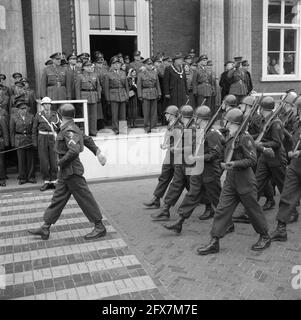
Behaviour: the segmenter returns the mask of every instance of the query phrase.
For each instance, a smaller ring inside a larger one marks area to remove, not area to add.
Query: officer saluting
[[[50,205],[46,210],[44,217],[44,225],[38,229],[34,230],[29,230],[29,233],[41,236],[44,241],[49,238],[51,225],[56,223],[60,216],[65,205],[72,194],[89,221],[95,224],[93,231],[85,236],[85,240],[92,240],[106,235],[106,229],[102,222],[102,216],[97,203],[87,185],[85,178],[83,177],[84,169],[79,157],[84,148],[84,137],[81,131],[75,124],[73,119],[75,116],[75,110],[74,106],[70,104],[66,104],[61,107],[60,111],[62,118],[62,124],[56,140],[54,150],[58,157],[59,175],[59,179]],[[98,149],[98,158],[103,166],[106,162],[106,158],[102,155]]]
[[[34,119],[32,136],[33,140],[33,144],[35,148],[38,148],[38,152],[40,161],[40,167],[44,184],[40,189],[40,191],[45,191],[49,189],[55,189],[55,185],[57,178],[57,164],[56,157],[54,153],[55,136],[56,132],[55,132],[59,127],[60,123],[60,119],[57,112],[51,110],[52,100],[48,97],[44,97],[41,103],[43,109],[41,112],[37,113]]]

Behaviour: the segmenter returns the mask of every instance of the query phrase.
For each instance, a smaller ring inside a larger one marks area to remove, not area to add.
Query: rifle
[[[298,151],[299,148],[301,143],[301,133],[299,137],[299,138],[295,147],[293,151],[294,154],[297,150]]]
[[[257,101],[255,98],[254,102],[252,106],[251,115],[250,122],[249,122],[247,130],[249,128],[252,123],[253,125],[253,121],[252,120],[256,112],[257,112],[264,97],[264,93],[262,93],[261,97]]]
[[[283,120],[282,122],[284,127],[286,126],[289,120],[293,114],[294,113],[292,109]]]

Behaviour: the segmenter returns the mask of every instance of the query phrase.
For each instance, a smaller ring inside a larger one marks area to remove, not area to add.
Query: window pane
[[[284,51],[296,51],[296,39],[297,31],[295,30],[290,30],[286,29],[288,30],[284,30]]]
[[[280,74],[280,70],[279,61],[280,54],[278,53],[268,53],[267,62],[267,73],[270,74]]]
[[[90,29],[98,29],[100,28],[99,21],[99,16],[90,16]]]
[[[135,14],[135,12],[136,0],[115,0],[115,15],[121,15],[134,16]]]
[[[115,20],[116,26],[116,30],[120,30],[135,31],[135,21],[136,21],[135,17],[127,17],[129,16],[117,17],[116,15]]]
[[[112,14],[110,12],[110,0],[99,0],[100,12],[101,15],[108,15]]]
[[[284,56],[284,74],[295,74],[295,53],[285,53]]]
[[[268,22],[271,23],[281,23],[281,1],[279,0],[271,0],[269,1],[268,16]]]
[[[269,29],[268,32],[268,51],[280,51],[280,29]]]
[[[92,14],[99,14],[98,0],[89,0],[89,13]]]
[[[299,19],[298,14],[298,7],[297,5],[298,1],[286,1],[285,6],[285,23],[290,24],[297,24]]]
[[[100,16],[100,29],[103,30],[110,30],[110,16]]]

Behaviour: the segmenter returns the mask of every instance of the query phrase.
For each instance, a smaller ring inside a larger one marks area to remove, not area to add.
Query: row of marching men
[[[286,224],[296,222],[298,218],[297,208],[301,194],[301,97],[292,90],[285,94],[278,105],[271,96],[246,96],[237,107],[235,96],[226,96],[218,111],[213,116],[209,107],[203,105],[194,110],[189,104],[179,109],[175,106],[168,107],[165,114],[169,123],[162,149],[168,149],[158,184],[150,201],[143,203],[146,207],[159,209],[161,204],[159,199],[163,198],[163,207],[151,215],[153,221],[170,221],[170,208],[174,206],[186,187],[187,191],[178,209],[179,218],[174,222],[164,224],[165,228],[180,234],[185,220],[189,218],[200,202],[206,204],[206,212],[198,218],[204,220],[214,218],[210,234],[211,240],[197,249],[199,256],[219,252],[219,242],[225,235],[234,231],[234,222],[251,223],[254,229],[259,235],[259,239],[251,248],[255,251],[260,251],[269,247],[272,241],[287,241]],[[257,202],[270,184],[273,196],[273,186],[277,186],[281,195],[277,217],[277,228],[270,234],[263,209]],[[234,219],[233,215],[240,202],[246,213]],[[225,179],[221,176],[225,172]],[[224,180],[223,187],[220,183]]]

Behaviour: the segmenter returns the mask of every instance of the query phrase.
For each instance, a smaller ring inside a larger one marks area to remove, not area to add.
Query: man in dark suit
[[[234,66],[234,62],[232,61],[228,61],[225,65],[225,70],[221,75],[219,83],[219,85],[221,88],[221,100],[223,101],[225,97],[229,94],[231,83],[228,78],[228,73]]]
[[[245,84],[247,88],[247,94],[249,95],[253,90],[253,86],[250,72],[249,71],[249,64],[247,60],[243,60],[245,61],[242,61],[242,69],[244,69],[245,73]]]

